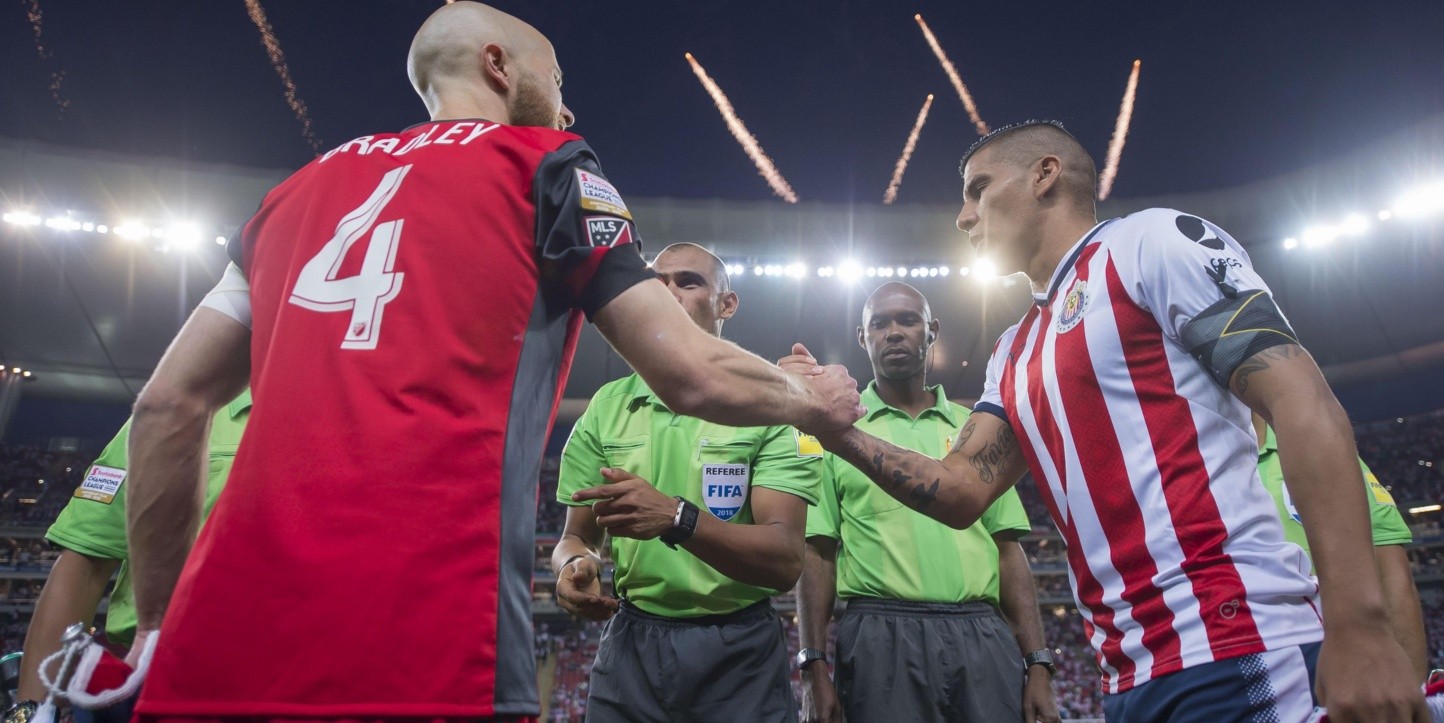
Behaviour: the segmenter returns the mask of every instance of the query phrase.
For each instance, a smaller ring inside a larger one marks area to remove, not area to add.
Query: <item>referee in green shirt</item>
[[[807,553],[798,600],[802,649],[797,662],[803,673],[803,718],[807,721],[881,721],[994,723],[1059,719],[1050,683],[1054,662],[1044,643],[1031,572],[1018,539],[1031,528],[1016,490],[1009,490],[971,527],[957,531],[911,510],[889,496],[848,463],[829,454],[825,457],[820,502],[807,514]],[[868,412],[856,426],[893,444],[940,458],[946,454],[971,412],[948,401],[941,386],[925,386],[927,356],[940,328],[921,292],[906,284],[892,281],[876,289],[864,307],[857,341],[868,353],[875,377],[861,396]],[[836,595],[848,601],[837,631],[836,688],[828,673],[827,634]]]
[[[563,453],[557,499],[570,506],[564,533],[552,556],[560,605],[570,612],[594,620],[608,618],[591,674],[586,719],[591,723],[674,721],[760,722],[796,721],[797,711],[790,684],[786,640],[769,598],[794,586],[802,568],[807,506],[816,503],[823,453],[815,441],[786,427],[731,428],[672,413],[635,374],[601,387],[575,426]],[[652,266],[699,327],[717,336],[739,305],[721,261],[700,246],[676,243],[660,253]],[[611,535],[618,601],[602,595],[600,549],[606,532]]]
[[[111,576],[119,571],[106,613],[105,635],[108,642],[128,648],[133,642],[137,621],[129,579],[125,483],[128,467],[127,450],[130,427],[129,419],[86,472],[84,480],[45,536],[62,550],[38,599],[24,643],[18,698],[22,701],[37,701],[45,696],[36,671],[41,660],[58,650],[64,629],[76,622],[92,622]],[[205,513],[210,510],[227,479],[251,409],[251,396],[247,390],[213,417],[210,428]]]
[[[1388,610],[1389,620],[1396,639],[1407,653],[1422,685],[1428,674],[1428,652],[1420,602],[1405,546],[1413,541],[1412,534],[1390,494],[1363,460],[1358,459],[1367,490],[1375,557]],[[1284,482],[1284,476],[1274,431],[1255,413],[1253,421],[1259,444],[1258,470],[1261,481],[1274,500],[1283,525],[1286,539],[1302,547],[1307,554],[1310,550],[1301,519]]]

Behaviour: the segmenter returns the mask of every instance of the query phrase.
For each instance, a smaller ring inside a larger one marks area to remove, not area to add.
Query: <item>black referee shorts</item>
[[[790,686],[788,652],[781,623],[769,600],[763,600],[733,614],[699,618],[670,618],[649,614],[624,601],[619,611],[606,623],[590,678],[586,723],[671,723],[679,721],[702,723],[795,723],[798,709]]]
[[[993,605],[981,602],[948,604],[858,598],[850,599],[838,627],[836,687],[848,723],[944,723],[993,723],[1022,720],[1022,690],[1026,678],[1022,657],[1012,631]]]

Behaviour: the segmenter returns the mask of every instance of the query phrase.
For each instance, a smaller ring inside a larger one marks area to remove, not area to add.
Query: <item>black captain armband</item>
[[[1299,343],[1296,335],[1266,290],[1245,290],[1230,298],[1224,298],[1201,312],[1181,331],[1181,339],[1190,354],[1196,358],[1219,386],[1227,388],[1233,373],[1244,361],[1259,352],[1274,346]]]

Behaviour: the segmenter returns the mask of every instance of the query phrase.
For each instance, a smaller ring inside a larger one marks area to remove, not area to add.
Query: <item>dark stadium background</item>
[[[977,135],[911,17],[921,12],[955,63],[991,125],[1035,117],[1059,118],[1101,159],[1133,59],[1143,59],[1136,109],[1113,198],[1099,205],[1102,218],[1162,204],[1200,215],[1230,231],[1246,247],[1357,424],[1362,453],[1405,509],[1438,504],[1444,489],[1444,214],[1380,219],[1408,192],[1444,180],[1444,2],[1250,4],[850,2],[553,2],[498,2],[551,36],[566,74],[565,99],[631,207],[650,252],[677,240],[705,244],[734,266],[742,307],[725,336],[767,357],[781,356],[795,340],[866,379],[867,358],[852,340],[859,305],[879,279],[818,277],[815,269],[854,260],[862,266],[951,269],[950,276],[906,277],[928,295],[943,327],[930,378],[962,401],[977,395],[992,342],[1028,304],[1026,281],[959,276],[974,258],[953,223],[958,201],[957,158]],[[40,225],[0,222],[0,366],[32,372],[27,380],[0,369],[0,640],[14,648],[51,555],[37,540],[94,453],[113,435],[168,341],[225,264],[216,238],[244,220],[267,189],[312,156],[241,0],[112,2],[23,0],[0,12],[0,211],[110,225],[136,218],[154,229],[187,220],[203,230],[195,247]],[[412,31],[439,2],[359,0],[264,4],[324,150],[362,133],[397,129],[425,119],[402,63]],[[1041,516],[1029,545],[1055,643],[1070,655],[1060,684],[1088,715],[1095,675],[1070,602],[1051,525]],[[803,200],[794,207],[772,197],[682,58],[695,53]],[[575,690],[596,632],[579,634],[557,615],[541,572],[537,604],[556,691]],[[596,387],[628,371],[591,329],[585,332],[549,454],[556,455],[572,421]],[[1444,639],[1441,512],[1414,513],[1416,576],[1424,595],[1435,657]],[[937,96],[894,207],[879,199],[925,94]],[[1310,229],[1339,225],[1353,213],[1367,224],[1328,243],[1308,243]],[[556,533],[556,509],[543,504],[539,557]],[[802,263],[804,278],[756,274],[753,269]],[[27,11],[39,6],[41,55]],[[49,89],[59,73],[62,109]],[[72,467],[39,486],[41,473]]]

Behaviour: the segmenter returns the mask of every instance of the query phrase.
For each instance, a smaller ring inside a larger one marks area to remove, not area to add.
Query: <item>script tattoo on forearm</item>
[[[921,512],[925,511],[937,498],[940,485],[940,478],[935,478],[930,485],[926,483],[917,483],[910,492],[902,492],[908,483],[916,476],[903,470],[900,463],[892,465],[888,470],[885,460],[890,452],[908,454],[905,450],[882,443],[883,449],[875,452],[869,456],[866,449],[856,441],[850,440],[846,443],[848,456],[855,460],[864,460],[869,469],[863,470],[896,498]]]
[[[979,451],[968,457],[970,463],[978,473],[979,480],[987,484],[992,484],[1017,449],[1017,441],[1009,426],[1002,425],[993,441],[988,443]],[[965,429],[965,433],[970,431]]]
[[[1305,352],[1300,345],[1293,344],[1284,344],[1270,347],[1250,357],[1238,366],[1234,374],[1234,385],[1239,395],[1247,392],[1250,382],[1250,378],[1254,373],[1269,369],[1274,362],[1297,357]]]

